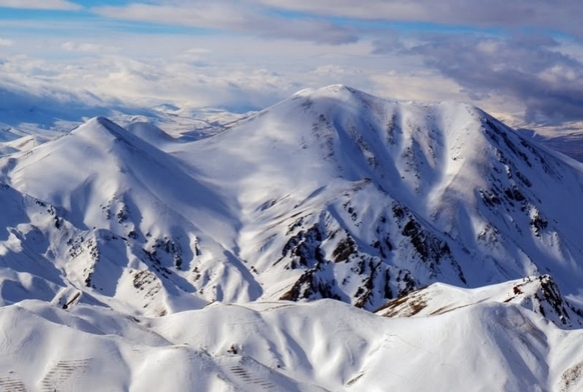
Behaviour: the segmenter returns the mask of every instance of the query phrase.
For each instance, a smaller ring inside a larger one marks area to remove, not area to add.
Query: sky
[[[58,0],[0,0],[0,109],[28,100],[37,104],[101,106],[129,106],[137,109],[169,104],[184,108],[219,108],[239,112],[264,108],[304,88],[314,88],[341,83],[387,99],[426,101],[454,100],[472,103],[517,126],[544,124],[562,126],[583,121],[583,23],[583,2],[568,0],[364,0],[155,0],[143,1],[121,0],[92,1]]]

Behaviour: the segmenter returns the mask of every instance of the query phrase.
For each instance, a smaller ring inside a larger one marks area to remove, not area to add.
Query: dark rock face
[[[331,298],[349,302],[358,307],[371,310],[379,306],[395,296],[402,296],[420,287],[419,282],[412,270],[397,264],[403,252],[409,252],[413,265],[424,270],[426,275],[436,280],[442,270],[447,270],[457,284],[466,285],[466,279],[447,242],[422,226],[408,208],[395,202],[374,220],[373,228],[376,239],[367,244],[359,240],[338,221],[337,214],[324,213],[300,217],[288,227],[287,240],[281,251],[281,257],[274,263],[274,267],[278,265],[289,271],[298,270],[302,271],[291,288],[281,295],[280,299],[297,301],[324,298]],[[354,221],[353,217],[362,215],[357,205],[342,203],[342,216],[353,221],[356,227],[367,222]],[[353,195],[346,195],[347,199]]]

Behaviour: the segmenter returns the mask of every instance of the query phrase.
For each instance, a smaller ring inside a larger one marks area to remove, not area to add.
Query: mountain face
[[[582,386],[580,329],[583,323],[582,268],[583,166],[545,148],[474,107],[456,103],[421,104],[385,101],[341,85],[301,91],[283,102],[203,136],[188,133],[176,138],[149,124],[135,124],[125,129],[99,116],[68,133],[45,142],[42,138],[10,139],[0,159],[0,339],[7,355],[0,359],[0,387],[18,390],[96,390],[93,375],[106,371],[113,376],[106,389],[155,390],[370,390],[381,389],[428,390],[438,382],[444,390],[528,390],[535,384],[542,390],[576,391]]]
[[[465,105],[448,103],[429,105],[388,102],[342,86],[334,86],[320,90],[301,92],[289,99],[256,115],[245,123],[206,140],[182,146],[171,153],[206,178],[213,178],[217,192],[233,198],[231,204],[237,204],[242,228],[238,239],[239,255],[257,271],[257,280],[265,290],[263,298],[301,299],[336,298],[370,310],[428,283],[439,281],[459,286],[474,287],[545,273],[553,275],[567,294],[577,293],[582,272],[577,262],[582,259],[582,238],[578,228],[583,212],[578,206],[583,183],[580,169],[524,138],[478,109]]]
[[[185,173],[173,158],[104,118],[95,118],[72,132],[28,152],[15,155],[5,159],[6,180],[25,194],[33,194],[57,207],[57,223],[54,228],[61,240],[50,243],[49,261],[61,268],[63,286],[105,297],[104,301],[121,296],[123,306],[130,305],[138,310],[146,309],[148,314],[160,314],[207,303],[193,296],[194,262],[220,264],[219,259],[230,260],[227,250],[197,227],[196,222],[205,222],[207,228],[217,230],[214,225],[226,232],[233,230],[228,223],[228,207],[224,205],[211,189]],[[240,278],[236,287],[237,297],[243,300],[254,293],[253,281]],[[225,293],[230,296],[230,290],[225,286]],[[236,262],[230,269],[237,271]],[[204,243],[198,244],[202,236]]]
[[[152,127],[134,126],[131,133],[104,118],[96,118],[68,134],[32,149],[0,159],[3,181],[17,191],[53,206],[60,225],[45,234],[51,250],[42,252],[50,266],[58,269],[60,287],[74,289],[105,302],[116,299],[121,309],[152,315],[168,314],[192,306],[212,301],[293,300],[332,298],[371,310],[434,281],[471,288],[549,273],[568,297],[576,298],[583,273],[578,261],[583,259],[583,239],[579,228],[583,212],[578,206],[583,190],[582,169],[524,138],[477,108],[456,103],[424,104],[389,102],[340,85],[317,90],[304,91],[214,136],[193,142],[173,141]],[[154,137],[147,143],[138,137],[141,133]]]

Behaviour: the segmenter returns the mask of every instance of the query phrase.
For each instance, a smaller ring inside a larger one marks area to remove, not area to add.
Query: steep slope
[[[32,298],[50,302],[58,290],[64,286],[58,271],[50,260],[50,256],[53,243],[58,243],[64,239],[55,226],[68,226],[59,216],[58,209],[39,200],[22,194],[4,183],[0,183],[0,203],[2,210],[0,217],[0,306],[13,303]]]
[[[583,214],[578,205],[583,189],[582,169],[524,138],[475,107],[456,103],[422,104],[385,101],[343,86],[333,86],[318,90],[303,91],[285,101],[212,138],[176,147],[173,155],[189,165],[199,179],[213,179],[214,190],[239,208],[242,227],[238,241],[241,258],[250,263],[265,291],[264,298],[307,299],[334,297],[372,310],[395,297],[437,280],[470,288],[550,272],[567,295],[576,295],[583,275],[579,262],[583,259],[583,240],[579,227]]]
[[[583,165],[529,141],[475,107],[455,103],[426,104],[385,101],[343,86],[305,91],[203,139],[184,137],[172,140],[150,126],[125,129],[99,116],[69,133],[38,146],[9,149],[0,160],[0,355],[0,389],[49,391],[156,390],[340,391],[401,390],[485,391],[500,390],[580,391],[583,387],[582,307],[583,215]]]
[[[160,148],[169,143],[170,143],[176,140],[171,136],[159,128],[152,124],[147,122],[134,122],[124,127],[127,131],[152,145]]]

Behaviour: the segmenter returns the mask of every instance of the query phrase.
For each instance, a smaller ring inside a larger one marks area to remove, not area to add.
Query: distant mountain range
[[[526,129],[520,129],[517,131],[524,135],[532,138],[541,144],[581,162],[583,162],[583,132],[577,131],[567,132],[563,132],[557,135],[553,135],[536,133],[535,131]]]

